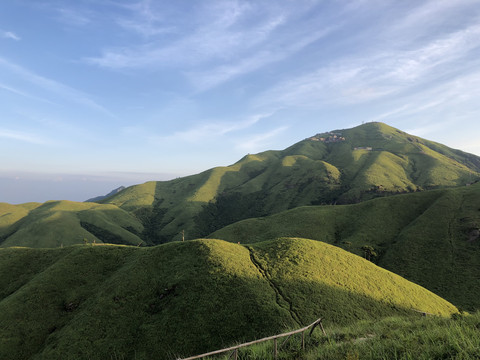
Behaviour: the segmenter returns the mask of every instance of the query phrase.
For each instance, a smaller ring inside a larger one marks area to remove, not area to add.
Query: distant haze
[[[44,202],[50,200],[57,200],[84,201],[93,197],[105,195],[120,186],[128,186],[154,180],[159,181],[172,179],[177,176],[170,174],[153,174],[131,173],[122,173],[98,176],[88,175],[54,174],[12,173],[0,173],[0,202],[5,202],[13,204],[17,204],[29,202]]]

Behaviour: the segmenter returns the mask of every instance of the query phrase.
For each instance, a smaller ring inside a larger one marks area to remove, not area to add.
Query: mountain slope
[[[303,205],[354,203],[380,196],[444,187],[464,185],[480,178],[480,157],[454,150],[442,145],[410,135],[381,123],[368,123],[352,129],[340,130],[315,136],[304,140],[282,151],[269,151],[245,157],[231,166],[214,168],[199,174],[165,182],[152,182],[128,188],[105,201],[133,213],[140,218],[146,227],[145,242],[158,243],[180,239],[182,230],[186,231],[188,238],[205,236],[217,229],[241,219],[267,215]]]
[[[204,237],[218,229],[242,219],[269,215],[303,205],[355,203],[377,197],[429,189],[464,185],[480,178],[480,158],[410,135],[381,123],[369,123],[354,128],[315,135],[281,151],[269,151],[247,156],[231,166],[213,168],[199,174],[162,182],[149,182],[127,188],[97,204],[62,202],[39,204],[25,204],[14,207],[7,204],[0,205],[0,246],[23,246],[48,247],[79,243],[85,238],[101,242],[154,245],[176,240]]]
[[[60,249],[0,249],[0,358],[19,359],[29,358],[44,359],[169,358],[211,350],[238,341],[249,340],[282,331],[287,327],[298,327],[322,316],[325,324],[348,324],[360,319],[377,319],[389,315],[420,316],[411,308],[446,316],[456,312],[456,308],[436,295],[359,257],[324,243],[301,239],[279,239],[248,247],[217,240],[202,240],[172,243],[148,248],[109,246],[77,246]]]
[[[113,205],[103,205],[92,203],[83,203],[67,201],[50,201],[43,204],[37,203],[30,203],[19,205],[11,205],[0,202],[0,247],[18,246],[39,247],[58,247],[81,243],[85,241],[99,243],[106,242],[110,243],[138,245],[144,243],[138,235],[143,232],[143,226],[138,219],[127,212]]]
[[[366,255],[363,246],[372,246],[379,255],[373,259],[377,264],[425,287],[447,299],[458,306],[471,310],[480,308],[480,281],[476,272],[480,265],[480,183],[465,187],[408,194],[376,199],[354,205],[301,207],[267,217],[244,220],[214,232],[209,236],[234,242],[253,243],[282,236],[294,236],[314,239],[333,244],[362,256]]]

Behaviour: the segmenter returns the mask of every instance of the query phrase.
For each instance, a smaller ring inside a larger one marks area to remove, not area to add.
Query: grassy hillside
[[[438,188],[464,185],[480,178],[480,158],[410,135],[381,123],[369,123],[351,129],[339,130],[313,136],[281,151],[269,151],[246,156],[231,166],[217,167],[195,175],[162,182],[150,182],[130,187],[100,202],[104,206],[66,202],[50,202],[43,204],[26,204],[13,208],[7,204],[0,205],[0,246],[19,246],[51,247],[82,242],[84,238],[127,244],[137,244],[142,241],[149,246],[181,239],[184,234],[187,239],[203,237],[225,226],[243,219],[268,215],[304,205],[355,203],[381,196]]]
[[[113,205],[103,205],[92,203],[82,203],[67,201],[50,201],[43,204],[37,203],[31,203],[19,205],[0,203],[0,247],[18,246],[37,247],[57,247],[83,243],[84,241],[100,243],[106,242],[110,243],[138,245],[144,243],[139,236],[143,231],[144,227],[140,221],[129,213]]]
[[[361,256],[365,256],[364,245],[371,246],[378,255],[371,258],[379,265],[394,272],[431,290],[459,306],[471,310],[480,308],[480,280],[476,272],[480,265],[480,183],[465,187],[408,194],[376,199],[358,204],[339,206],[321,206],[301,207],[267,217],[246,220],[233,224],[213,233],[211,237],[224,239],[232,242],[253,243],[283,236],[295,236],[314,239],[333,244]]]
[[[415,319],[400,317],[389,317],[376,321],[360,321],[348,326],[325,326],[327,337],[316,329],[312,337],[306,337],[306,351],[302,351],[299,335],[289,339],[285,346],[281,348],[278,359],[289,360],[334,360],[357,359],[367,360],[390,359],[413,359],[420,360],[443,359],[453,359],[474,360],[478,359],[480,344],[480,338],[478,334],[478,327],[480,323],[480,312],[470,316],[453,316],[452,318],[422,317]],[[238,359],[263,360],[273,359],[273,345],[271,341],[240,349]],[[215,359],[228,360],[227,355]]]
[[[200,240],[167,244],[155,247],[95,246],[76,246],[59,249],[40,249],[16,248],[0,249],[0,358],[17,359],[77,359],[168,358],[211,350],[239,341],[254,339],[308,323],[322,315],[325,325],[350,324],[360,319],[379,319],[385,316],[399,315],[417,317],[412,308],[447,316],[457,311],[454,306],[430,292],[359,257],[327,244],[310,240],[284,238],[247,247],[218,240]]]
[[[146,228],[144,240],[150,243],[159,243],[180,239],[181,230],[185,230],[188,238],[200,237],[241,219],[266,215],[305,205],[354,203],[380,196],[438,188],[464,185],[480,178],[480,158],[439,144],[410,135],[381,123],[369,123],[351,129],[339,130],[313,136],[281,151],[268,151],[254,155],[248,155],[233,165],[215,168],[196,175],[165,182],[152,182],[132,187],[105,201],[133,213],[141,219]]]

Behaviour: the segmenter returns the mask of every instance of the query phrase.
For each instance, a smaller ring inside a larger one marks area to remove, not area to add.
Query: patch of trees
[[[149,245],[155,245],[167,242],[170,239],[160,234],[162,230],[165,225],[165,216],[168,210],[167,208],[161,206],[163,202],[163,199],[158,199],[153,207],[143,207],[135,211],[135,216],[141,221],[144,226],[144,229],[140,236],[143,241]]]
[[[261,191],[249,194],[244,194],[237,192],[224,193],[219,195],[212,201],[205,205],[195,219],[195,230],[199,237],[206,236],[217,230],[240,220],[254,217],[258,217],[267,215],[265,211],[265,193]]]
[[[97,226],[93,224],[84,222],[80,222],[81,227],[105,243],[124,245],[132,245],[127,241],[125,241],[122,237],[111,232],[103,228]]]
[[[377,253],[373,247],[368,245],[364,245],[361,249],[364,251],[365,259],[373,262],[374,258],[376,258],[378,254]]]

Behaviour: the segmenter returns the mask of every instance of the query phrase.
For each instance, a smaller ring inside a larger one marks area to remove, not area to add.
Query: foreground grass
[[[387,317],[379,321],[359,321],[352,325],[339,327],[335,326],[326,327],[327,337],[316,329],[311,337],[307,337],[306,344],[306,351],[302,350],[299,335],[288,340],[286,344],[279,352],[278,358],[286,360],[301,359],[308,360],[363,359],[368,360],[389,359],[422,359],[426,360],[435,359],[479,359],[480,355],[480,312],[473,315],[455,316],[451,318],[429,317]],[[273,345],[271,341],[239,350],[239,359],[273,359]],[[215,359],[227,360],[228,355],[222,355]]]
[[[325,326],[354,324],[359,320],[379,320],[388,316],[419,316],[412,308],[448,317],[458,311],[453,305],[421,287],[339,248],[313,240],[284,238],[247,247],[219,240],[200,240],[171,243],[154,247],[110,246],[76,246],[54,249],[9,248],[0,250],[0,359],[169,359],[206,352],[228,346],[233,343],[250,341],[303,326],[323,316]]]
[[[472,312],[480,308],[480,280],[476,270],[480,265],[480,183],[466,187],[421,192],[376,199],[353,205],[331,206],[313,206],[297,208],[266,217],[253,218],[235,223],[213,233],[212,237],[234,242],[253,243],[283,236],[308,238],[330,243],[364,257],[364,245],[372,246],[377,254],[372,260],[379,265],[427,288],[465,310]]]

